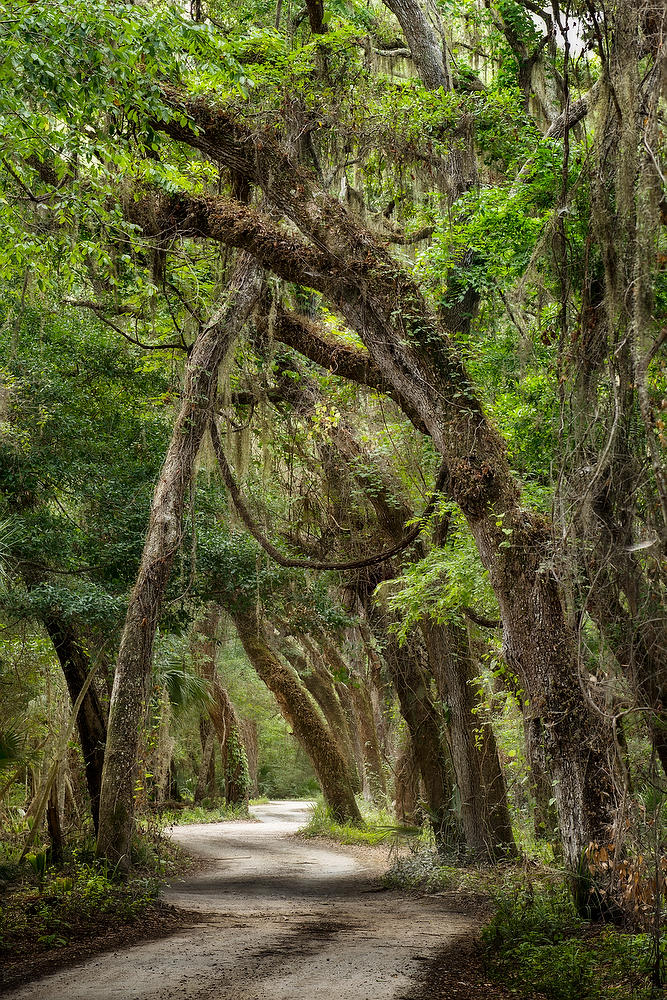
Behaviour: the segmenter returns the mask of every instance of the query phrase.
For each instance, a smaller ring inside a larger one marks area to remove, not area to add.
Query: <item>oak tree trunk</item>
[[[117,661],[112,692],[100,803],[100,819],[97,849],[99,855],[108,857],[124,868],[129,867],[134,814],[134,786],[140,727],[145,711],[152,660],[153,643],[171,567],[182,542],[182,517],[186,493],[193,476],[200,445],[211,418],[211,407],[216,396],[219,369],[249,315],[259,291],[259,273],[256,266],[243,257],[226,291],[223,304],[213,319],[198,335],[187,361],[183,399],[155,492],[137,580],[131,594]]]
[[[312,698],[302,685],[296,673],[281,660],[268,643],[256,609],[229,609],[248,658],[260,678],[273,693],[284,717],[310,759],[321,786],[325,801],[339,821],[361,822],[361,818],[349,777],[347,763]]]

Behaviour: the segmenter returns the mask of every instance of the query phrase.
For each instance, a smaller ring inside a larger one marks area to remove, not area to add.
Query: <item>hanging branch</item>
[[[344,562],[324,562],[287,557],[266,538],[253,518],[237,485],[226,457],[214,418],[212,417],[209,428],[214,451],[224,481],[236,510],[248,530],[272,559],[285,568],[301,568],[315,570],[348,570],[359,569],[379,564],[388,560],[409,546],[423,531],[427,519],[433,511],[438,496],[444,487],[447,477],[447,471],[443,465],[438,474],[433,492],[417,524],[409,530],[400,543],[387,550],[366,558]]]

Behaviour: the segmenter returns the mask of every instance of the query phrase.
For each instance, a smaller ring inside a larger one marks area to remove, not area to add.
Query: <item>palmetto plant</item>
[[[205,710],[211,700],[211,696],[207,681],[193,673],[188,667],[185,653],[178,646],[165,643],[156,658],[154,669],[155,686],[166,691],[171,708],[176,712],[195,707]]]
[[[17,729],[8,727],[0,730],[0,772],[9,769],[22,760],[25,752],[25,740],[24,735]]]

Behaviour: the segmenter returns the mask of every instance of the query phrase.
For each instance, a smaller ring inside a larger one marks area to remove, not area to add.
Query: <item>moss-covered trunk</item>
[[[185,497],[193,476],[199,448],[211,418],[211,408],[216,397],[219,369],[246,320],[259,292],[259,273],[257,267],[244,258],[229,285],[218,313],[198,335],[187,362],[183,398],[153,498],[150,518],[137,579],[131,595],[121,638],[112,691],[100,802],[100,818],[97,849],[99,855],[108,857],[122,867],[129,867],[134,815],[134,784],[140,731],[146,707],[151,669],[154,638],[172,565],[182,541],[182,517]]]
[[[321,786],[325,801],[339,821],[361,822],[361,818],[349,777],[348,764],[313,700],[300,681],[295,671],[280,659],[268,642],[256,609],[231,609],[230,613],[248,657],[260,678],[273,693],[284,717],[310,759]]]

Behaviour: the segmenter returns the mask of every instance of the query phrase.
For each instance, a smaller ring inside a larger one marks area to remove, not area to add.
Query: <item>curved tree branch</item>
[[[301,568],[321,571],[328,570],[352,570],[377,565],[388,560],[412,544],[424,529],[426,520],[433,511],[437,498],[447,480],[447,472],[443,465],[440,469],[432,495],[417,524],[409,530],[400,543],[384,551],[363,559],[340,562],[329,562],[287,557],[267,539],[253,518],[237,485],[226,457],[214,418],[212,417],[209,428],[214,451],[220,468],[221,474],[237,512],[248,530],[272,559],[284,568]]]

